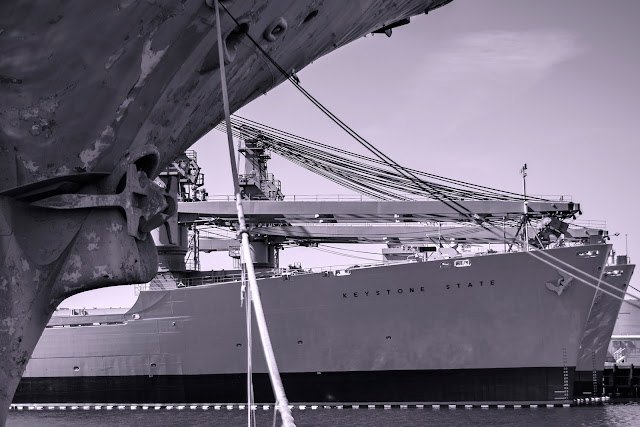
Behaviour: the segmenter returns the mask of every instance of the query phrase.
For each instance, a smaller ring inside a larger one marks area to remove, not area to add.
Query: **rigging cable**
[[[263,55],[280,71],[282,75],[294,85],[302,94],[325,114],[329,118],[368,150],[382,161],[386,163],[401,174],[407,176],[407,178],[420,181],[411,171],[403,171],[401,167],[388,156],[383,153],[343,122],[301,86],[297,77],[288,73],[261,47],[249,33],[245,31],[246,36]],[[433,189],[430,184],[421,182],[422,185],[432,189],[431,194],[436,196],[435,198],[439,200],[449,207],[457,211],[459,214],[464,215],[464,208],[454,201],[447,202],[445,198],[439,197],[439,192]],[[228,10],[223,3],[222,6],[240,28],[240,24],[237,20]],[[230,132],[230,124],[227,124],[228,131]],[[227,117],[226,121],[230,120]]]
[[[367,254],[375,255],[379,255],[381,254],[377,252],[363,251],[351,249],[342,248],[325,244],[324,243],[323,248],[328,248],[338,250],[347,251],[351,252]]]
[[[388,156],[374,146],[343,122],[301,86],[298,77],[285,71],[255,40],[249,33],[245,32],[246,36],[254,45],[280,72],[290,82],[311,102],[348,134],[380,160],[421,187],[427,187],[427,191],[436,199],[463,216],[468,216],[471,220],[475,214],[454,200],[448,199],[430,184],[420,180],[412,171],[404,169]],[[534,253],[536,251],[527,251],[531,256],[565,273],[573,276],[580,281],[611,296],[622,300],[640,309],[640,306],[632,303],[601,288],[600,283],[610,287],[616,291],[620,290],[596,277],[582,271],[577,268],[558,259],[552,255],[542,252],[545,256],[565,264],[571,269],[594,280],[597,285],[566,271]],[[490,227],[496,227],[490,223],[478,222],[480,226],[499,237],[498,233]],[[230,139],[232,133],[229,114],[226,117],[227,131]],[[225,5],[220,4],[239,27],[240,25],[236,18],[229,12]],[[512,238],[522,241],[517,235]],[[622,295],[629,295],[625,290]]]
[[[585,282],[585,279],[577,278],[578,280],[586,283],[589,285],[597,287],[595,289],[600,289],[599,285],[602,284],[606,286],[610,287],[615,291],[620,291],[620,290],[599,279],[594,276],[587,276],[597,281],[598,285],[594,285],[590,283]],[[480,226],[496,236],[499,241],[503,241],[505,236],[500,236],[492,230],[481,224]],[[567,267],[577,271],[581,274],[585,274],[585,273],[569,264],[566,264]],[[513,238],[515,242],[516,241],[522,241],[517,236],[517,232],[515,236],[509,236],[509,238]],[[534,256],[542,261],[542,262],[553,266],[553,264],[540,258],[539,256]],[[495,227],[495,224],[492,224],[492,221],[482,221],[494,227]],[[544,256],[550,256],[552,259],[556,258],[548,254],[544,253]],[[607,291],[606,293],[612,296],[616,296]],[[444,200],[440,200],[444,203],[448,205]],[[522,222],[520,220],[520,226],[522,226]],[[566,270],[562,271],[569,274]],[[468,211],[472,216],[472,212]]]
[[[316,146],[322,149],[332,151],[362,160],[383,165],[388,163],[332,146],[324,144],[280,130],[274,128],[236,115],[232,117],[232,125],[237,132],[236,136],[248,133],[252,136],[266,135],[270,138],[279,143],[294,144],[305,149],[305,153],[312,146]],[[473,188],[486,193],[477,193],[482,194],[492,193],[510,196],[509,200],[515,200],[519,201],[523,200],[523,195],[507,191],[465,182],[401,166],[399,167],[404,170],[433,179],[464,187]],[[550,201],[541,197],[529,196],[528,200],[545,201]],[[223,130],[220,124],[216,129]],[[292,140],[298,141],[296,144]]]
[[[365,178],[367,183],[376,180],[379,185],[377,188],[388,188],[390,181],[395,189],[410,190],[411,194],[430,196],[430,194],[420,190],[423,186],[415,185],[414,180],[409,180],[402,174],[375,166],[387,164],[379,160],[318,143],[295,136],[285,137],[278,136],[274,132],[261,129],[267,127],[256,123],[248,124],[244,123],[245,119],[236,117],[231,119],[234,136],[244,139],[253,138],[260,141],[263,145],[285,158],[298,164],[315,173],[330,171],[360,184],[364,183],[362,179],[354,179],[353,175],[355,171],[360,178]],[[521,201],[522,197],[515,197],[509,192],[493,189],[446,178],[399,166],[404,170],[409,170],[418,175],[456,185],[460,188],[430,182],[429,184],[452,197],[458,198]],[[219,124],[216,129],[224,132],[224,124]],[[334,150],[341,155],[329,153]],[[304,142],[295,142],[291,139],[301,140]]]
[[[319,247],[311,247],[311,249],[317,250],[323,252],[331,254],[343,256],[351,258],[359,259],[376,262],[379,262],[379,260],[375,259],[368,258],[355,255],[351,255],[340,252],[330,250]]]

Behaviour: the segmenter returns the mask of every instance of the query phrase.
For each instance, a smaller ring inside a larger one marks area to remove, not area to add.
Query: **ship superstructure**
[[[587,398],[600,397],[603,393],[603,372],[607,353],[617,320],[627,308],[622,299],[615,298],[599,289],[596,295],[592,305],[582,341],[580,346],[576,371],[575,392],[576,398]],[[623,295],[629,286],[636,265],[630,264],[626,256],[619,257],[614,261],[612,256],[612,262],[605,267],[603,280],[614,288],[605,289],[610,291],[617,289],[616,295]]]

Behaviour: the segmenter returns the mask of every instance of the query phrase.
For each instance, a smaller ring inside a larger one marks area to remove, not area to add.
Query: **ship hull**
[[[574,392],[576,397],[583,398],[598,397],[602,395],[604,366],[607,350],[622,303],[621,299],[615,298],[599,290],[595,296],[593,305],[586,325],[585,332],[579,351],[575,375]],[[612,265],[606,267],[603,280],[614,288],[602,287],[607,291],[620,297],[629,284],[634,271],[635,265]]]
[[[530,403],[564,403],[564,399],[555,399],[555,390],[563,390],[564,367],[531,368],[373,371],[282,373],[282,380],[290,402],[305,404],[337,403],[344,404],[382,404],[405,403],[434,404],[495,404],[511,402]],[[56,378],[40,378],[24,377],[13,403],[120,403],[142,404],[147,403],[195,403],[226,404],[246,402],[246,374],[205,374],[201,375],[70,377]],[[267,373],[258,373],[253,376],[255,403],[260,404],[272,404],[275,400]],[[574,376],[574,367],[567,370],[570,383]]]
[[[573,374],[596,288],[562,276],[568,264],[599,278],[610,247],[599,245],[524,253],[499,254],[476,257],[352,269],[338,274],[307,274],[261,280],[262,300],[280,369],[290,402],[518,402],[555,403],[569,402],[573,396]],[[245,401],[246,339],[244,311],[239,305],[240,283],[228,283],[170,290],[144,292],[120,324],[47,328],[33,355],[15,397],[15,403],[92,402],[181,402],[196,403]],[[254,335],[254,371],[256,375],[256,401],[273,402],[258,339]],[[560,291],[555,285],[561,280],[574,283]],[[538,260],[544,254],[549,264]]]

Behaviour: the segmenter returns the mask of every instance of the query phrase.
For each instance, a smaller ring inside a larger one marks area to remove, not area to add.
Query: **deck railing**
[[[364,195],[354,194],[317,194],[303,195],[285,195],[285,201],[379,201],[379,199],[375,199]],[[537,198],[551,201],[568,202],[572,202],[572,195],[529,195],[528,198]],[[209,195],[207,198],[208,201],[234,201],[234,195]],[[402,194],[402,196],[412,200],[420,201],[433,200],[432,198],[420,196],[416,196],[411,194]],[[474,200],[472,199],[456,199],[459,200]],[[495,200],[493,199],[485,199],[488,200]]]

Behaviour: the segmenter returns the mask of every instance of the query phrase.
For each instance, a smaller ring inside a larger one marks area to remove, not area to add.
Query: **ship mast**
[[[528,243],[529,239],[528,232],[528,207],[526,187],[527,166],[526,162],[521,169],[520,172],[522,176],[523,180],[523,219],[522,219],[524,226],[524,242],[523,247],[524,251],[528,251]]]

